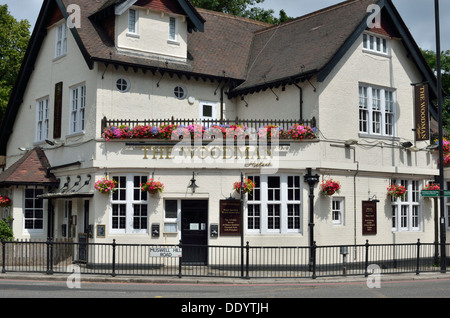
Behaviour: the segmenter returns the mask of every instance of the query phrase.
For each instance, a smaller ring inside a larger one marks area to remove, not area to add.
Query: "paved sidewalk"
[[[370,276],[367,278],[363,276],[347,276],[325,277],[318,277],[317,279],[305,278],[255,278],[251,279],[229,278],[207,277],[184,277],[180,278],[173,276],[162,277],[160,276],[119,276],[113,277],[109,275],[97,275],[81,274],[81,282],[118,283],[132,283],[155,284],[223,284],[227,285],[246,284],[276,284],[280,285],[287,284],[307,284],[305,285],[348,283],[365,283],[370,279],[374,280],[375,276]],[[66,281],[72,276],[69,274],[58,274],[48,275],[40,273],[25,273],[10,272],[6,273],[0,273],[0,280],[17,280],[40,281]],[[379,274],[381,283],[385,282],[423,280],[432,280],[441,279],[450,280],[450,272],[444,274],[436,272],[431,273],[425,272],[418,275],[412,273],[404,274]]]

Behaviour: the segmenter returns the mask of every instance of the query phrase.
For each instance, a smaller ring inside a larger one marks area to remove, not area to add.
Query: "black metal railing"
[[[105,116],[102,120],[101,134],[107,128],[113,126],[117,127],[126,126],[131,129],[138,125],[143,126],[159,126],[172,124],[173,125],[187,126],[194,124],[199,124],[205,127],[210,127],[213,125],[243,125],[255,131],[262,127],[273,125],[280,127],[287,130],[295,124],[299,124],[309,126],[312,128],[316,128],[316,119],[314,118],[310,120],[298,120],[290,119],[286,120],[276,119],[242,119],[237,117],[233,119],[177,119],[173,117],[166,119],[131,120],[119,119],[107,119]]]
[[[433,243],[389,244],[370,244],[343,246],[318,246],[314,244],[312,247],[260,247],[247,245],[243,246],[219,246],[171,245],[118,244],[115,240],[111,243],[78,243],[67,241],[54,241],[50,239],[44,242],[14,241],[2,241],[0,252],[0,262],[1,273],[14,272],[30,272],[51,274],[56,273],[72,273],[75,264],[80,274],[135,276],[214,277],[253,279],[251,278],[310,278],[338,276],[368,276],[375,267],[380,274],[414,273],[418,275],[424,272],[441,272],[438,250],[439,244]],[[165,254],[156,256],[150,252],[155,249],[160,250],[178,249],[184,253],[182,257]],[[191,259],[197,249],[206,253],[206,261],[195,262]],[[188,249],[190,256],[187,262],[184,256]],[[450,244],[446,244],[446,250],[450,248]]]

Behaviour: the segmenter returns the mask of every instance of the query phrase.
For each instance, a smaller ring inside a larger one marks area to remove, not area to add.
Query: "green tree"
[[[12,217],[10,216],[6,219],[5,220],[0,218],[0,242],[3,241],[10,241],[14,238],[12,229],[10,225],[12,222]]]
[[[279,14],[279,18],[274,17],[274,10],[270,9],[268,10],[255,6],[264,2],[264,0],[192,0],[193,5],[197,7],[214,11],[221,12],[233,15],[252,19],[272,24],[279,24],[291,20],[292,18],[287,16],[284,10],[281,10]]]
[[[20,70],[21,64],[27,48],[30,37],[30,23],[26,20],[17,21],[9,12],[7,5],[0,5],[0,122],[1,122],[8,103],[11,90],[14,85],[17,76]]]
[[[450,49],[441,53],[441,59],[442,87],[446,95],[444,100],[443,107],[443,126],[446,131],[450,131],[450,97],[446,94],[450,94]],[[436,75],[437,69],[437,61],[436,52],[429,50],[422,50],[422,53],[426,60],[429,65]]]

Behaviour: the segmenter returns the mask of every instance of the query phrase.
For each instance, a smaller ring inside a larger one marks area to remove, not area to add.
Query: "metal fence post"
[[[316,273],[316,252],[317,248],[316,241],[314,241],[313,244],[312,249],[312,253],[311,257],[312,261],[312,279],[316,279],[317,278]]]
[[[179,278],[182,278],[182,257],[183,256],[179,257],[178,275]],[[182,243],[180,239],[179,243],[179,247],[181,250],[182,252]]]
[[[365,257],[365,277],[368,277],[368,267],[369,263],[368,265],[369,251],[369,240],[366,240],[365,248],[366,252]]]
[[[47,258],[47,263],[46,265],[47,269],[46,274],[48,275],[52,275],[53,273],[53,243],[51,238],[49,237],[48,236],[46,243],[47,251],[47,255],[46,260]]]
[[[4,239],[2,241],[2,273],[6,273],[5,263],[6,257],[6,243]]]
[[[420,239],[418,239],[417,246],[417,260],[416,275],[419,275],[420,257],[420,248],[421,244]]]
[[[249,272],[249,254],[250,248],[249,243],[247,240],[246,249],[246,277],[244,278],[249,279],[250,279]]]
[[[112,277],[115,277],[116,275],[115,270],[115,266],[116,250],[116,241],[117,240],[113,239],[112,248],[113,249],[112,254]]]

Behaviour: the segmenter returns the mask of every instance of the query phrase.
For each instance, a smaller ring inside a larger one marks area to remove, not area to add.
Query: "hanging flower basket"
[[[339,182],[331,179],[330,180],[324,181],[323,180],[320,186],[321,188],[321,194],[326,195],[334,195],[335,193],[339,193],[341,186]]]
[[[431,183],[429,184],[423,189],[421,190],[428,191],[433,191],[440,190],[440,185],[438,184]]]
[[[158,181],[153,181],[155,180],[151,179],[146,182],[141,184],[141,190],[144,191],[151,193],[149,194],[153,194],[162,193],[164,190],[164,184]]]
[[[407,190],[406,189],[404,186],[400,185],[394,183],[387,188],[388,192],[388,195],[396,199],[396,198],[403,197]]]
[[[94,188],[100,192],[101,193],[103,193],[108,194],[116,190],[116,181],[109,179],[106,177],[105,177],[95,182]]]
[[[241,182],[235,182],[233,187],[236,192],[240,193],[242,189],[244,192],[244,194],[251,193],[253,190],[255,186],[255,185],[252,180],[248,179],[244,179],[243,186],[241,186]]]
[[[5,207],[10,206],[12,202],[10,198],[9,197],[4,195],[0,195],[0,207]]]

